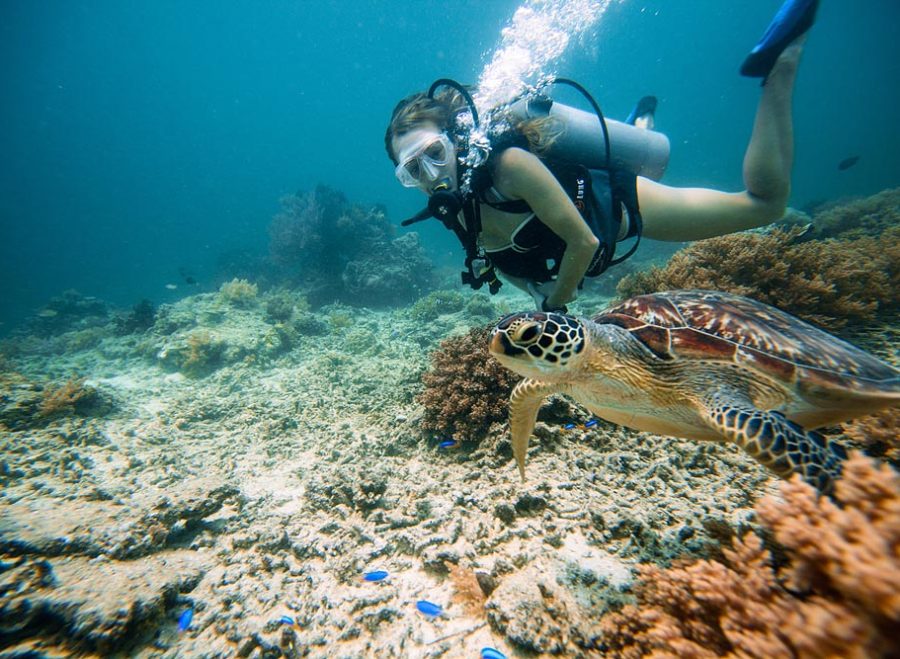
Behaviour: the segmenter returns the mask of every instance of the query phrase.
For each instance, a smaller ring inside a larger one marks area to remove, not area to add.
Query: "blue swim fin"
[[[743,76],[766,78],[780,55],[788,45],[807,31],[813,25],[820,0],[786,0],[772,20],[763,36],[741,65],[740,72]]]
[[[626,119],[626,124],[635,125],[639,122],[641,123],[640,127],[649,129],[653,128],[655,112],[658,104],[658,99],[654,96],[646,96],[641,98],[637,104]]]

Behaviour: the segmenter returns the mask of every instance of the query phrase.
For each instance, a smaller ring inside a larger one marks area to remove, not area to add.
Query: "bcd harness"
[[[608,168],[588,168],[578,163],[542,159],[543,163],[560,184],[600,244],[585,274],[588,278],[600,275],[609,267],[623,261],[633,254],[639,245],[642,231],[642,222],[638,204],[635,174],[624,169]],[[465,252],[465,269],[461,274],[461,282],[477,290],[487,283],[491,295],[497,293],[501,286],[493,263],[477,241],[482,228],[480,204],[485,204],[502,212],[525,213],[532,211],[525,200],[490,201],[484,196],[493,184],[490,169],[491,160],[506,148],[517,146],[527,149],[527,141],[517,136],[512,136],[496,145],[487,161],[471,169],[470,194],[444,190],[435,192],[429,199],[428,207],[401,225],[405,226],[434,216],[456,235]],[[562,254],[540,254],[545,271],[531,277],[537,281],[547,281],[557,274]],[[624,213],[630,225],[624,238],[637,238],[624,255],[614,259],[616,245]],[[603,116],[593,98],[578,84],[564,78],[555,81],[573,86],[586,96],[599,117],[607,145],[607,163],[610,162],[608,137]],[[467,90],[453,81],[441,80],[432,85],[430,96],[439,83],[453,86],[469,100]],[[464,223],[458,221],[459,212],[463,213]]]

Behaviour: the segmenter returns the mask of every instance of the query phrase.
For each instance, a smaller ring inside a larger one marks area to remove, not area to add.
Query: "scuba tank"
[[[580,163],[591,169],[622,169],[656,181],[662,178],[668,164],[670,149],[669,140],[664,134],[603,117],[608,136],[609,156],[607,160],[605,141],[602,137],[600,118],[597,112],[588,112],[557,102],[542,94],[516,100],[509,108],[508,112],[518,119],[525,120],[549,116],[559,120],[565,128],[548,149],[546,156],[552,159]]]

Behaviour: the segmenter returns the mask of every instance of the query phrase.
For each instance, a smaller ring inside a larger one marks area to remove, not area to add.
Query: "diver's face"
[[[400,163],[396,169],[398,179],[405,187],[417,187],[429,196],[439,189],[455,190],[457,183],[456,150],[449,138],[434,124],[429,122],[409,132],[392,138],[392,148]]]

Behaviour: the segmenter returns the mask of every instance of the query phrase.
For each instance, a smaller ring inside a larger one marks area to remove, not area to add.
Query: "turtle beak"
[[[489,349],[490,353],[497,357],[502,356],[514,356],[525,352],[511,343],[505,331],[495,330],[489,342]]]

